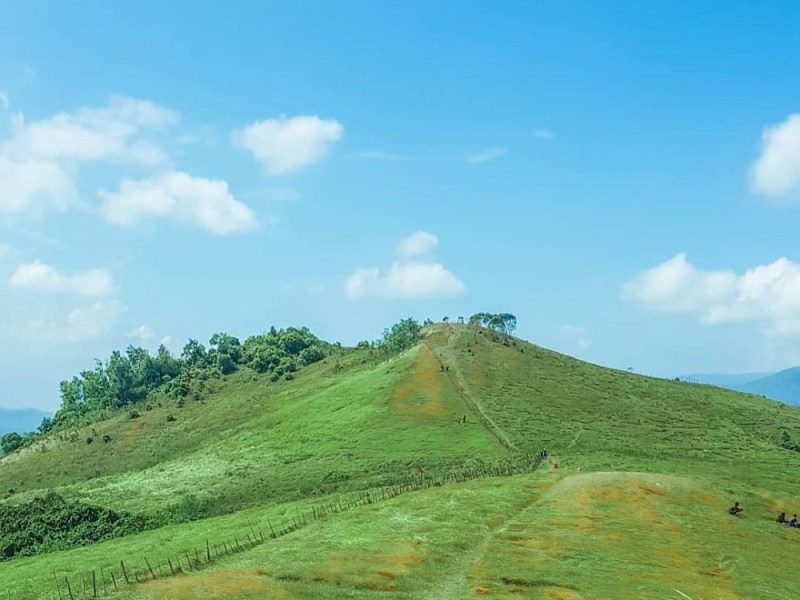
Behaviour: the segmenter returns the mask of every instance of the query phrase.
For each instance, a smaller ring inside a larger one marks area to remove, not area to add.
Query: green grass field
[[[97,504],[145,514],[197,505],[214,517],[182,523],[85,547],[0,563],[0,591],[14,598],[57,597],[54,577],[117,567],[120,558],[140,567],[145,557],[156,563],[213,540],[240,538],[331,498],[458,465],[489,462],[547,447],[556,459],[531,474],[483,478],[416,491],[323,518],[286,535],[219,560],[201,570],[132,586],[115,594],[122,598],[515,598],[596,599],[604,598],[779,599],[800,597],[800,578],[791,562],[800,546],[800,532],[774,523],[778,510],[800,511],[800,455],[779,446],[782,431],[800,440],[800,410],[757,397],[710,387],[644,377],[594,366],[523,342],[456,325],[429,327],[422,345],[386,361],[367,351],[348,351],[301,371],[295,381],[275,384],[246,371],[230,376],[216,394],[180,409],[163,399],[135,420],[121,414],[93,426],[98,435],[110,435],[111,443],[84,443],[92,427],[77,432],[76,441],[52,439],[0,461],[0,490],[15,490],[5,502],[22,501],[50,489]],[[732,499],[741,500],[746,512],[736,519],[725,513]]]

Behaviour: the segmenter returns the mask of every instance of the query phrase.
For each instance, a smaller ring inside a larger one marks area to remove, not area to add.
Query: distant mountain
[[[20,432],[34,431],[40,424],[43,418],[49,416],[49,413],[36,409],[9,409],[0,407],[0,435],[13,431]]]
[[[800,405],[800,367],[793,367],[768,376],[760,378],[739,385],[734,389],[761,395],[790,404]]]
[[[771,373],[749,373],[727,374],[692,374],[680,376],[680,380],[719,386],[738,390],[742,385],[771,376]]]
[[[711,374],[695,374],[680,376],[681,380],[714,385],[738,391],[747,392],[763,396],[789,404],[800,405],[800,367],[794,367],[774,373]]]

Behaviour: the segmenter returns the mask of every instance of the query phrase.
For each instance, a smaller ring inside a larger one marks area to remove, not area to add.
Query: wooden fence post
[[[120,560],[121,571],[125,580],[126,584],[130,583],[126,568],[125,569],[124,561]]]
[[[144,560],[149,571],[151,575],[154,580],[156,579],[156,576],[147,558],[145,557],[144,556]]]
[[[68,576],[65,575],[65,581],[70,599],[70,600],[74,600],[73,592],[72,592],[70,583],[69,582]]]

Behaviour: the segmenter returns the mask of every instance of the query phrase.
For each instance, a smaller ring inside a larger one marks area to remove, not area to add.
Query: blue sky
[[[794,3],[696,3],[681,10],[673,3],[287,3],[214,3],[35,3],[3,7],[0,22],[0,340],[0,406],[56,407],[58,382],[130,342],[154,348],[163,340],[176,352],[187,339],[225,330],[243,337],[271,326],[306,325],[327,339],[349,343],[378,337],[383,327],[404,316],[440,318],[493,309],[517,313],[521,337],[602,364],[662,375],[778,369],[800,362],[800,260],[797,234],[800,209],[800,49],[796,41],[800,8]]]

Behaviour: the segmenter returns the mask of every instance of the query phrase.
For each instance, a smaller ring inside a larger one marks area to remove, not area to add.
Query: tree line
[[[245,367],[268,376],[271,381],[291,380],[298,369],[321,360],[334,348],[341,348],[341,344],[322,341],[306,327],[278,329],[272,327],[268,332],[248,337],[242,342],[236,337],[226,333],[215,333],[209,340],[207,346],[195,339],[190,339],[176,357],[162,344],[152,356],[145,348],[131,345],[124,352],[114,351],[106,361],[96,360],[93,369],[84,371],[60,383],[60,407],[52,418],[45,417],[37,431],[24,434],[8,433],[0,438],[0,454],[8,454],[28,445],[41,435],[80,424],[86,415],[136,405],[158,390],[182,403],[191,397],[200,397],[211,390],[214,381]],[[381,338],[373,342],[359,342],[355,349],[371,348],[385,355],[401,352],[419,343],[423,325],[434,323],[427,318],[422,325],[412,318],[405,318],[384,330]],[[516,329],[517,321],[513,314],[480,312],[469,317],[469,325],[485,327],[509,335]]]

